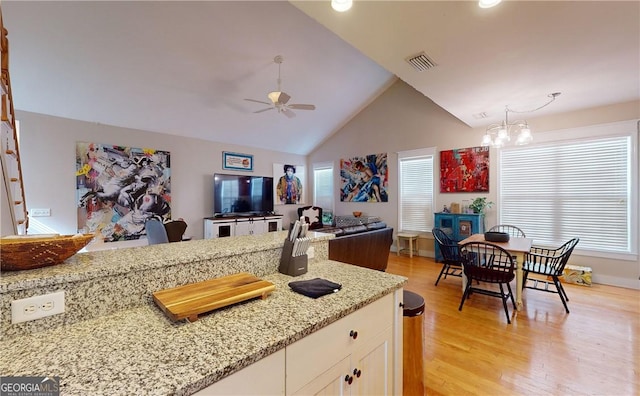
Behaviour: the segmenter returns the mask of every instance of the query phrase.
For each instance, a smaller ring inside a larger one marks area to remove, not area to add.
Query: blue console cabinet
[[[443,213],[435,213],[434,227],[442,229],[451,239],[458,242],[474,234],[480,233],[484,233],[484,214],[465,214]],[[435,258],[438,262],[442,260],[442,256],[438,244],[434,242],[435,248]]]

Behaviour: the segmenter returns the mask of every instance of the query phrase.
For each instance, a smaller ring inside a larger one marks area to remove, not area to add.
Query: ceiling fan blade
[[[294,118],[296,116],[294,112],[286,108],[283,108],[281,111],[283,114],[289,118]]]
[[[275,107],[270,107],[268,108],[267,108],[260,110],[252,112],[254,113],[259,113],[264,112],[269,110],[273,110],[274,108]]]
[[[272,103],[262,101],[251,99],[244,99],[245,101],[249,101],[259,103],[268,105],[272,105]]]
[[[315,110],[315,105],[307,104],[291,104],[287,106],[287,107],[291,109],[308,110]]]
[[[285,104],[289,101],[291,97],[287,94],[281,91],[277,101],[281,104]]]

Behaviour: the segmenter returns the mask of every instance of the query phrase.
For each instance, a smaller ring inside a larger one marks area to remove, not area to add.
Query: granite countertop
[[[0,280],[0,293],[31,288],[112,276],[133,272],[166,267],[175,264],[201,262],[227,256],[237,256],[244,253],[271,249],[282,246],[283,241],[287,235],[288,231],[280,231],[258,235],[179,242],[114,250],[104,250],[80,253],[73,256],[65,261],[64,265],[51,266],[25,271],[3,271]],[[315,241],[319,241],[331,239],[333,235],[314,232],[310,232],[309,236]]]
[[[318,261],[310,264],[308,273],[295,278],[278,273],[270,274],[261,278],[276,284],[276,290],[264,300],[255,299],[203,315],[195,323],[173,322],[153,303],[29,335],[20,336],[0,341],[0,376],[60,376],[61,395],[122,395],[141,394],[164,395],[173,394],[184,395],[193,393],[241,369],[403,286],[407,278],[331,261]],[[293,280],[313,279],[317,277],[324,278],[344,285],[339,292],[315,300],[291,291],[287,284]]]

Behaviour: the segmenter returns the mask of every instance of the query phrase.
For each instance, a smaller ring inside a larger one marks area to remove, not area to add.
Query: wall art
[[[275,185],[274,190],[274,202],[276,205],[281,204],[305,204],[306,185],[305,184],[305,165],[281,164],[274,164],[273,171]]]
[[[232,170],[253,171],[253,156],[251,155],[237,153],[227,152],[223,152],[223,169],[228,170]]]
[[[466,148],[440,151],[440,193],[466,192],[489,192],[489,147],[472,147]]]
[[[388,178],[387,153],[381,153],[377,154],[372,154],[361,157],[355,157],[340,160],[340,176],[341,180],[340,199],[343,202],[388,202]]]
[[[171,187],[170,152],[146,148],[134,148],[94,143],[76,142],[76,199],[78,211],[78,231],[84,233],[101,233],[105,242],[111,242],[137,239],[146,234],[144,226],[146,220],[152,217],[165,221],[171,219]]]

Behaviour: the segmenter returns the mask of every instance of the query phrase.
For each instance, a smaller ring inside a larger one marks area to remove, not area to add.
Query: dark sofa
[[[332,227],[315,230],[318,232],[332,233],[337,236],[333,239],[329,240],[329,259],[381,271],[386,270],[391,245],[393,241],[393,228],[389,227],[383,222],[376,222],[368,224],[352,225],[344,227]]]

